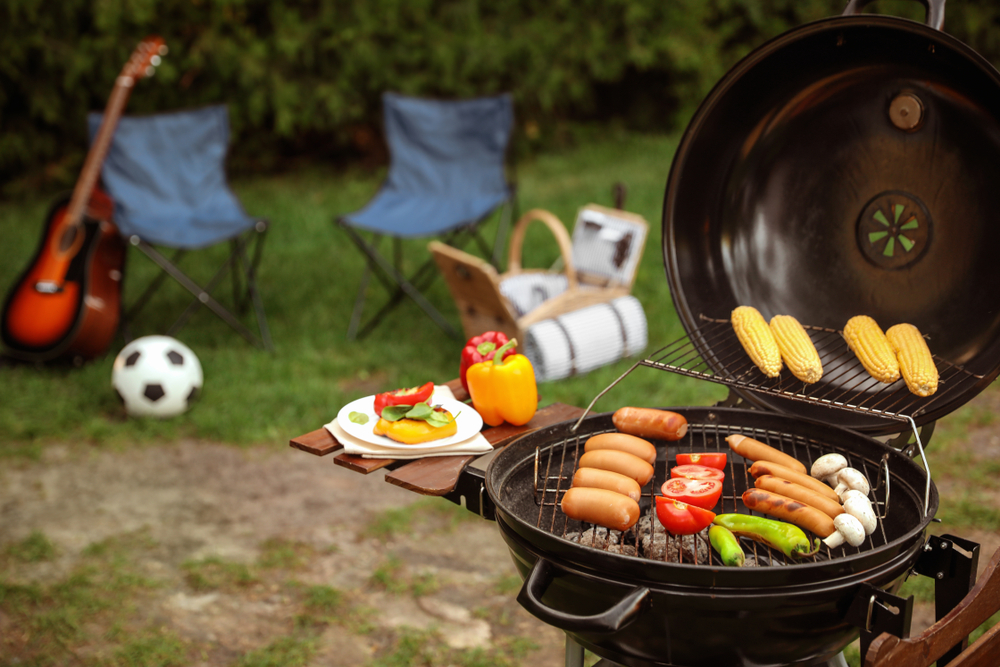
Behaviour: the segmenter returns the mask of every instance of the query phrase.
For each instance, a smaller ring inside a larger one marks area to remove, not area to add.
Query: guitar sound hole
[[[69,226],[63,233],[60,239],[60,243],[59,245],[60,251],[65,252],[69,250],[73,245],[76,239],[78,231],[77,226]]]

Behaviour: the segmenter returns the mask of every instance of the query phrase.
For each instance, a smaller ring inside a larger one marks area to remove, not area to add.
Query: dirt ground
[[[281,445],[244,449],[214,443],[187,441],[161,446],[139,446],[123,451],[96,451],[83,446],[48,445],[42,461],[7,464],[0,472],[0,548],[40,530],[56,547],[56,558],[15,568],[13,576],[26,581],[54,580],[65,574],[87,546],[117,535],[141,532],[152,546],[143,553],[143,571],[161,583],[140,605],[135,625],[153,623],[202,648],[200,664],[213,667],[233,664],[238,658],[287,634],[301,608],[276,578],[252,590],[195,590],[184,575],[184,563],[214,559],[231,563],[257,563],[268,541],[309,546],[308,559],[289,575],[302,584],[330,586],[344,593],[352,610],[365,610],[371,628],[360,633],[346,623],[327,623],[308,665],[358,667],[389,650],[400,628],[434,629],[452,649],[488,649],[514,637],[532,641],[524,664],[563,665],[564,635],[525,613],[515,601],[514,566],[493,523],[474,518],[454,524],[425,517],[419,526],[383,539],[371,535],[371,525],[387,512],[421,501],[416,495],[385,483],[381,472],[367,477],[336,467],[330,458],[319,458]],[[373,584],[373,575],[388,562],[403,563],[408,581],[433,580],[432,590],[415,596]],[[965,535],[982,543],[982,565],[1000,545],[997,535],[980,530]],[[1000,451],[1000,434],[988,431],[976,435],[986,453]],[[922,604],[913,625],[916,633],[933,620]],[[0,638],[5,622],[0,610]]]

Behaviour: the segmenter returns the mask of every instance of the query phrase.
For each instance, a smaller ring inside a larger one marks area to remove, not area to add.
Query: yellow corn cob
[[[777,377],[780,373],[782,363],[779,349],[772,333],[766,321],[760,313],[755,308],[748,306],[740,306],[732,311],[731,322],[738,339],[751,359],[764,374],[769,377]]]
[[[886,337],[896,355],[902,376],[907,386],[912,393],[922,397],[930,396],[936,392],[939,377],[937,369],[925,340],[917,328],[911,324],[901,323],[889,328],[886,332]]]
[[[875,321],[870,316],[860,315],[851,318],[844,327],[843,333],[848,345],[871,376],[883,383],[891,383],[897,381],[900,377],[899,366],[896,357],[885,335]]]
[[[775,315],[770,322],[770,328],[779,349],[782,359],[794,376],[806,383],[815,383],[821,378],[823,373],[822,364],[818,353],[808,334],[799,322],[794,317],[786,315]]]

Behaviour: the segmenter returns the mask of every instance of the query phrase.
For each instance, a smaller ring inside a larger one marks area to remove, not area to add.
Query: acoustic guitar
[[[160,37],[148,37],[138,45],[118,76],[97,133],[71,196],[56,202],[46,219],[41,242],[34,258],[8,295],[4,306],[0,336],[8,354],[13,357],[31,361],[50,361],[58,358],[91,359],[107,351],[118,328],[121,308],[121,282],[126,248],[112,219],[113,202],[97,185],[101,169],[118,123],[135,82],[152,74],[167,49]]]

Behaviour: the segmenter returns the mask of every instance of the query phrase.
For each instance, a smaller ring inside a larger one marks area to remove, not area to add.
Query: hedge
[[[522,147],[545,143],[565,121],[605,121],[614,116],[644,130],[674,130],[732,64],[768,38],[803,23],[840,13],[844,0],[309,0],[300,2],[264,0],[5,0],[0,7],[0,183],[7,191],[44,181],[72,182],[86,152],[85,113],[104,107],[115,77],[137,43],[145,34],[162,34],[171,50],[153,78],[136,85],[127,112],[143,113],[225,102],[231,109],[235,160],[246,168],[261,168],[292,155],[353,157],[378,151],[380,93],[389,89],[416,95],[455,97],[511,91],[515,97]],[[949,4],[945,28],[996,62],[1000,49],[1000,9],[984,1]],[[923,20],[923,8],[915,2],[881,0],[879,10]]]

